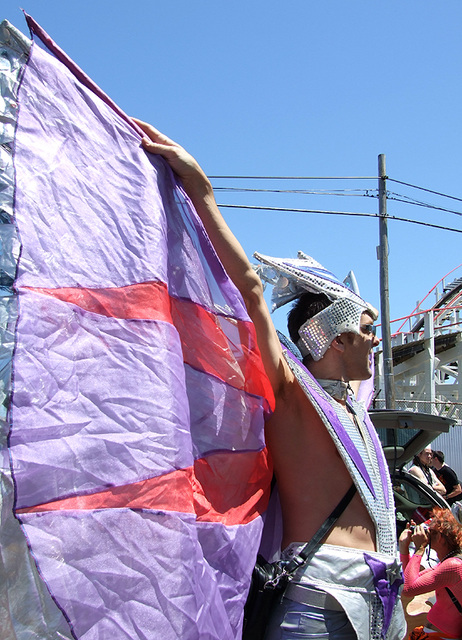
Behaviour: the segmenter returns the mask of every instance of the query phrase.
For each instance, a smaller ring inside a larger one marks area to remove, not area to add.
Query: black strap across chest
[[[288,564],[286,567],[287,574],[292,574],[301,566],[305,563],[325,536],[331,530],[335,523],[345,510],[348,505],[351,501],[357,490],[354,482],[345,495],[311,539],[301,550]]]

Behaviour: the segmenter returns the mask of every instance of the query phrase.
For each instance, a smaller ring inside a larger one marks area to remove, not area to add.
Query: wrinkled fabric
[[[8,315],[8,302],[1,307],[16,335],[6,359],[13,372],[5,398],[12,397],[4,428],[3,477],[8,479],[9,501],[3,501],[1,533],[14,561],[29,564],[30,578],[9,574],[5,561],[0,568],[0,584],[8,578],[8,592],[15,601],[15,616],[6,604],[2,613],[0,636],[13,638],[144,639],[239,639],[243,608],[259,541],[272,475],[263,437],[264,418],[274,401],[256,345],[255,332],[239,294],[224,271],[189,200],[164,161],[143,151],[138,130],[76,71],[75,65],[47,40],[56,57],[34,45],[18,61],[16,81],[19,112],[14,125],[14,179],[8,183],[14,220],[8,218],[1,241],[12,246],[8,256],[14,286],[7,293],[19,311]],[[32,596],[40,602],[29,616]],[[20,250],[13,247],[15,234],[20,238]],[[34,33],[48,39],[32,21]]]

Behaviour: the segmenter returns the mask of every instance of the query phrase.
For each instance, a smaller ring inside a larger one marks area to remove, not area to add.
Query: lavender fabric
[[[373,574],[375,590],[383,606],[384,618],[381,634],[382,638],[385,638],[390,625],[393,613],[398,596],[400,588],[404,581],[401,570],[389,576],[387,569],[387,565],[383,562],[364,552],[364,557]]]
[[[171,324],[142,321],[133,322],[87,313],[75,306],[49,297],[25,291],[21,298],[21,310],[17,326],[18,336],[14,365],[15,373],[13,420],[14,427],[9,438],[17,488],[17,508],[28,507],[71,495],[102,490],[108,486],[128,484],[191,465],[193,460],[184,367],[177,334]],[[47,481],[43,482],[43,465],[47,465]]]
[[[30,514],[23,516],[23,525],[33,550],[37,555],[42,573],[52,594],[68,618],[74,637],[88,639],[114,638],[126,640],[157,638],[172,638],[190,640],[201,638],[238,638],[244,591],[242,576],[251,572],[253,562],[243,550],[254,545],[259,533],[259,525],[255,520],[250,526],[233,528],[217,536],[216,526],[196,525],[193,516],[143,511],[105,509],[94,512],[81,512]],[[208,554],[208,561],[204,563],[204,554]]]
[[[16,146],[16,162],[18,166],[28,166],[28,171],[17,171],[16,219],[28,218],[29,225],[20,231],[23,245],[17,280],[17,286],[119,287],[139,282],[158,280],[168,283],[172,295],[184,297],[218,311],[230,310],[241,319],[248,319],[242,300],[224,272],[198,220],[175,185],[172,172],[162,159],[144,153],[140,146],[140,136],[109,107],[79,83],[67,68],[35,46],[32,51],[21,89],[21,107]],[[167,221],[166,208],[178,214]],[[91,269],[87,268],[87,259],[91,255]]]
[[[263,524],[257,502],[272,477],[260,452],[264,447],[263,428],[267,399],[235,381],[246,380],[249,319],[240,295],[224,271],[187,197],[164,160],[144,153],[136,127],[98,91],[98,96],[61,51],[58,59],[34,45],[22,62],[19,108],[14,144],[14,219],[21,243],[13,294],[18,303],[8,446],[2,452],[3,467],[11,478],[9,500],[2,516],[3,557],[22,569],[0,576],[11,585],[9,602],[0,602],[0,633],[2,637],[94,640],[139,638],[232,640],[241,636],[243,608]],[[53,295],[54,290],[113,290],[153,282],[161,285],[163,312],[157,317],[110,316]],[[199,358],[188,364],[186,355],[195,355],[195,345],[181,327],[188,327],[188,312],[215,324],[230,339],[233,381],[223,375],[218,362],[210,372]],[[196,473],[185,496],[174,482],[160,494],[160,508],[92,507],[92,497],[111,487],[130,493],[140,483],[180,477]],[[222,456],[236,464],[241,485],[235,487],[219,472]],[[75,498],[82,502],[54,510],[61,500]],[[186,314],[177,326],[172,311]],[[251,465],[260,459],[257,472]]]

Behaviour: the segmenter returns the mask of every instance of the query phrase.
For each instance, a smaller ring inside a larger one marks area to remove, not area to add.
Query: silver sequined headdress
[[[272,302],[273,310],[297,298],[305,291],[324,294],[332,301],[330,305],[304,323],[299,331],[300,339],[297,344],[303,356],[310,354],[315,361],[321,359],[336,336],[346,332],[360,333],[361,314],[366,311],[376,320],[378,313],[376,309],[364,301],[361,297],[315,260],[300,251],[297,259],[286,259],[274,258],[257,253],[253,254],[262,264],[256,268],[263,281],[273,284]]]

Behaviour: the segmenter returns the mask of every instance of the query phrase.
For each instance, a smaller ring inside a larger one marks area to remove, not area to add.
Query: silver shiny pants
[[[307,639],[312,640],[316,639],[329,640],[358,640],[355,632],[344,611],[333,611],[302,604],[283,598],[282,602],[275,610],[271,617],[265,636],[265,640],[298,640]]]

